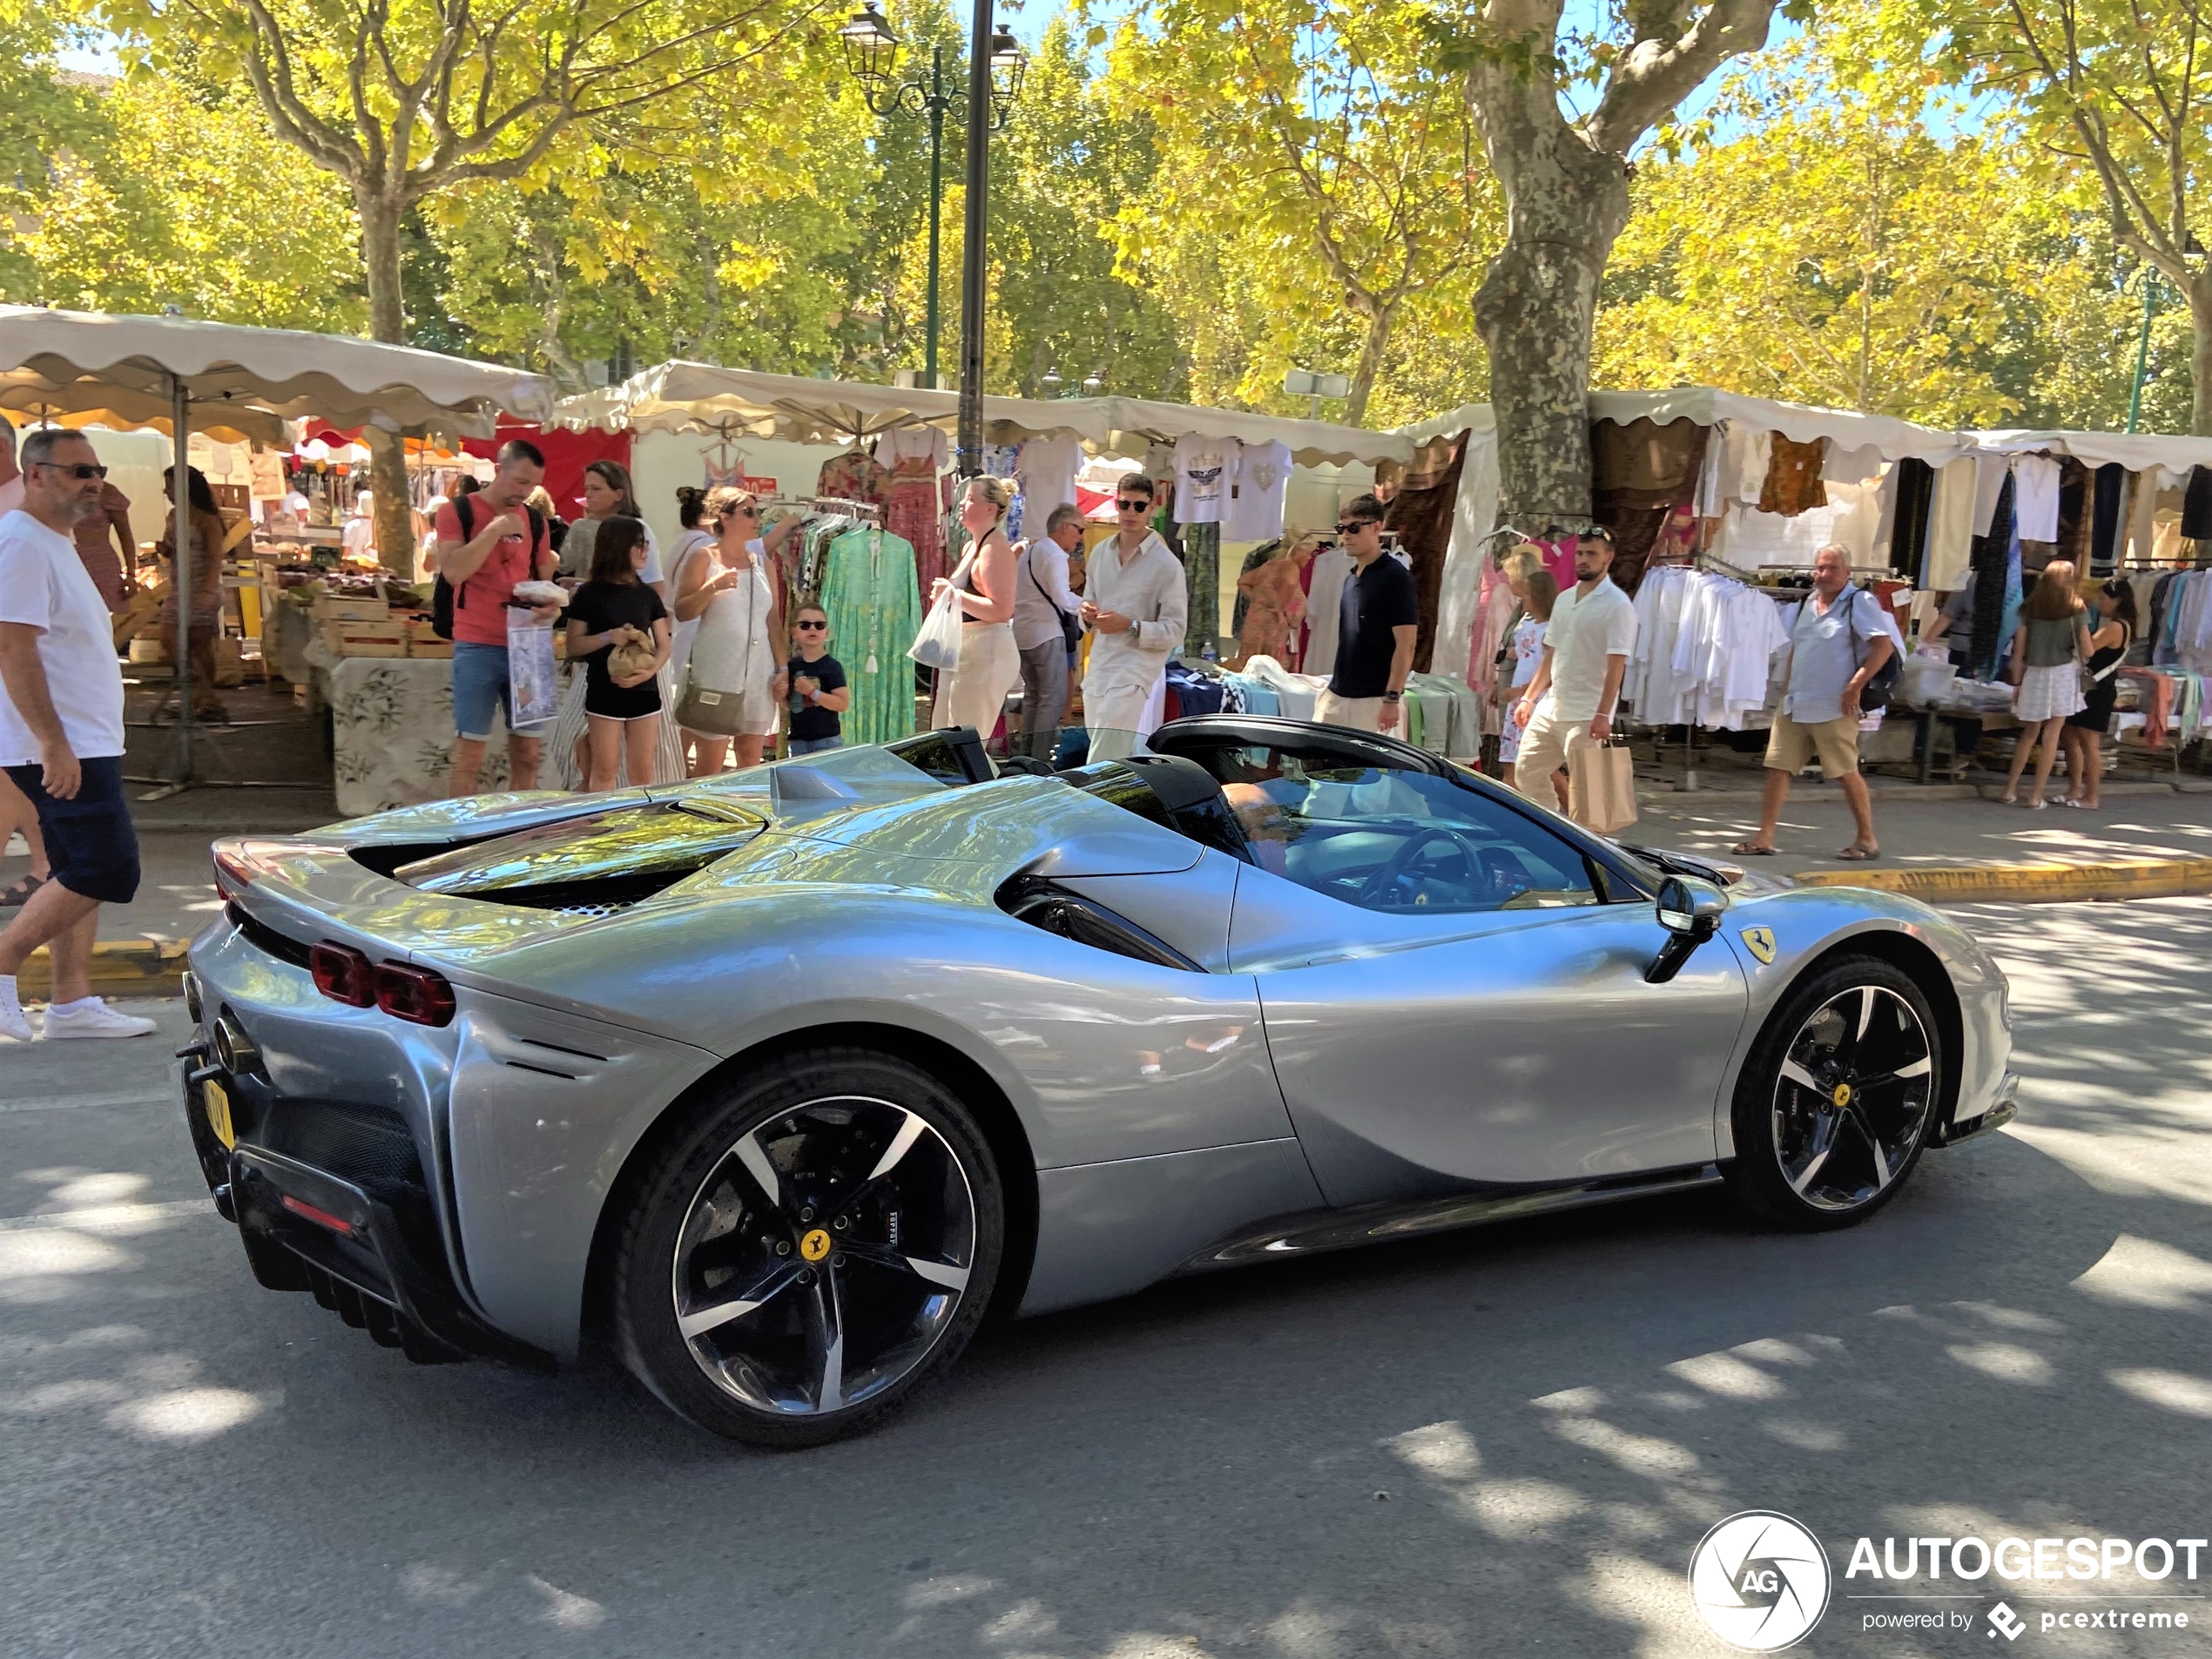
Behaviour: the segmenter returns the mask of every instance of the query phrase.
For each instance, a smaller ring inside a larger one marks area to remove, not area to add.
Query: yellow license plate
[[[203,1102],[209,1125],[215,1136],[226,1149],[234,1148],[235,1139],[227,1094],[219,1083],[211,1081],[203,1084]]]

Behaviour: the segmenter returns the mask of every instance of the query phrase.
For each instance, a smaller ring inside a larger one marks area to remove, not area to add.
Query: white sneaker
[[[101,998],[92,997],[69,1005],[48,1008],[44,1025],[44,1040],[132,1038],[148,1035],[157,1028],[154,1020],[122,1014],[108,1007]]]
[[[33,1041],[34,1034],[19,1005],[15,977],[0,975],[0,1036],[17,1042]]]

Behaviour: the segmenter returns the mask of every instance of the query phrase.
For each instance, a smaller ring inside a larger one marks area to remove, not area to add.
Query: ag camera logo
[[[1779,1513],[1753,1510],[1730,1515],[1709,1530],[1693,1553],[1688,1578],[1693,1603],[1706,1627],[1722,1641],[1740,1650],[1760,1653],[1778,1651],[1794,1645],[1811,1631],[1827,1608],[1831,1588],[1831,1571],[1826,1553],[1815,1535],[1797,1521]]]

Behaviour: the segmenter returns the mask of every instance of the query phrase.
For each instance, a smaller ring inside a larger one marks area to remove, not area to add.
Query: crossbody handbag
[[[1892,651],[1884,664],[1871,676],[1859,698],[1862,712],[1870,713],[1884,709],[1890,701],[1902,676],[1903,662],[1892,639]],[[1852,587],[1845,621],[1854,641],[1866,637],[1859,633],[1856,620],[1860,599],[1873,597],[1865,590]],[[1854,649],[1854,664],[1863,665],[1864,653]]]
[[[1024,564],[1032,583],[1059,621],[1068,654],[1072,661],[1079,651],[1082,631],[1082,624],[1077,617],[1060,609],[1035,576],[1033,561],[1025,553]]]

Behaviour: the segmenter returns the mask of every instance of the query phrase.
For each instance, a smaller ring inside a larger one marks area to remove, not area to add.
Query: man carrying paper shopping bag
[[[1625,671],[1636,638],[1637,622],[1631,601],[1608,577],[1615,550],[1609,536],[1601,529],[1582,533],[1575,554],[1576,585],[1557,599],[1547,632],[1543,658],[1516,711],[1523,732],[1515,774],[1516,787],[1540,804],[1565,810],[1568,803],[1554,776],[1568,763],[1569,750],[1586,740],[1602,745],[1612,737],[1612,718]]]

